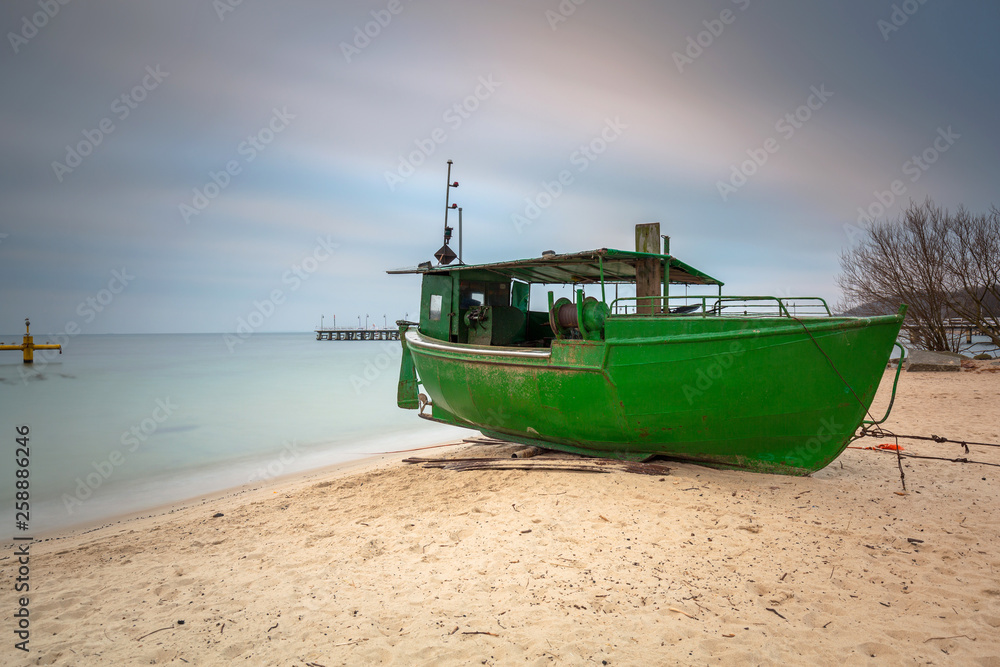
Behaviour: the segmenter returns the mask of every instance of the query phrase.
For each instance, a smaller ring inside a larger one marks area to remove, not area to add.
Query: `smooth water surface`
[[[16,425],[30,426],[30,470],[31,530],[37,532],[108,517],[284,474],[358,458],[373,453],[422,446],[465,435],[463,431],[428,422],[394,405],[400,354],[400,342],[317,341],[312,333],[257,334],[236,343],[220,334],[162,335],[80,335],[64,341],[63,354],[37,350],[34,367],[22,365],[20,352],[0,352],[0,457],[0,502],[13,523]],[[0,337],[10,343],[15,336]]]

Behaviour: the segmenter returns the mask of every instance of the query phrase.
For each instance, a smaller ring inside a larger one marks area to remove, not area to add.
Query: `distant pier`
[[[350,329],[320,328],[315,331],[317,340],[341,340],[364,341],[388,341],[399,340],[399,328],[385,329]]]
[[[965,337],[967,343],[971,344],[973,341],[973,336],[980,336],[980,333],[971,322],[960,318],[949,318],[944,320],[943,325],[945,330],[951,332],[957,331],[960,335]]]

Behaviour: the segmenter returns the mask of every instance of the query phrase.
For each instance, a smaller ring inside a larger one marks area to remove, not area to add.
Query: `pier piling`
[[[397,328],[389,329],[348,329],[320,328],[315,331],[317,340],[328,340],[339,341],[343,340],[376,341],[399,341],[399,331]]]

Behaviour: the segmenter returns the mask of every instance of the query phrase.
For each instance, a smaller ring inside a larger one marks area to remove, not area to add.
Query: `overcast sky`
[[[430,259],[442,241],[446,159],[454,159],[452,198],[463,207],[467,263],[607,247],[633,248],[635,223],[659,221],[677,257],[727,282],[726,292],[838,297],[838,257],[864,213],[895,218],[911,199],[982,211],[1000,200],[1000,135],[998,131],[1000,3],[927,0],[613,2],[609,0],[296,2],[193,0],[108,2],[7,0],[2,4],[0,220],[0,333],[19,334],[28,315],[36,333],[60,333],[72,324],[84,333],[231,332],[255,310],[261,331],[307,331],[320,323],[392,320],[416,313],[420,279],[384,273]]]

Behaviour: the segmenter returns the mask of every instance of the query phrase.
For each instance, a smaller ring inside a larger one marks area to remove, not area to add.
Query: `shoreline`
[[[106,529],[142,521],[162,519],[176,513],[206,504],[226,501],[242,497],[246,499],[261,495],[277,486],[289,486],[284,492],[293,492],[317,477],[332,479],[371,471],[384,466],[390,466],[400,462],[412,451],[439,448],[444,452],[450,451],[447,447],[458,447],[464,445],[460,440],[448,440],[432,445],[404,451],[370,454],[361,458],[330,464],[315,468],[283,474],[263,481],[229,487],[175,501],[157,504],[140,510],[124,512],[106,517],[37,532],[33,531],[33,543],[51,542],[79,537]],[[13,543],[9,538],[0,541],[0,548],[9,549]]]

